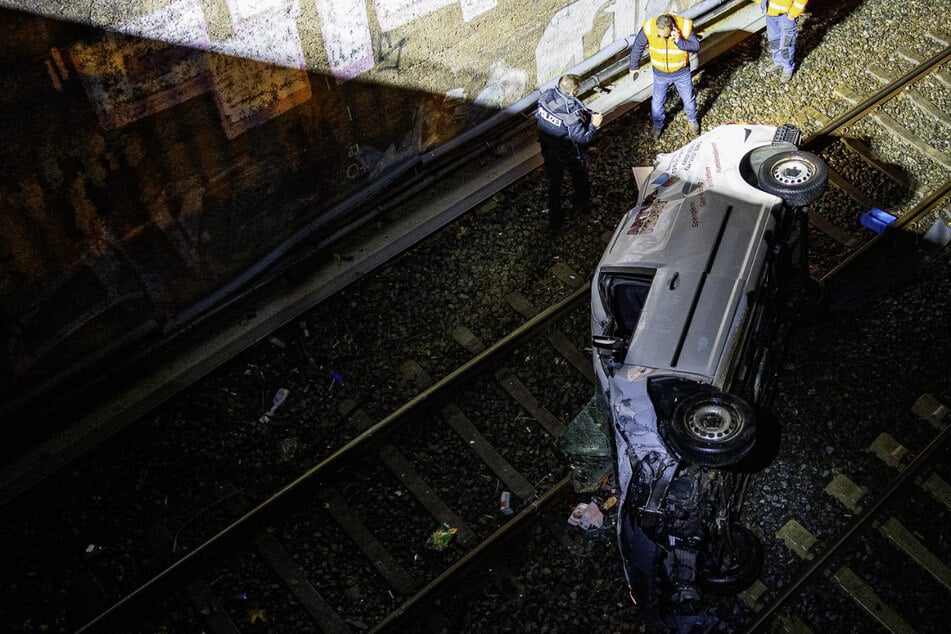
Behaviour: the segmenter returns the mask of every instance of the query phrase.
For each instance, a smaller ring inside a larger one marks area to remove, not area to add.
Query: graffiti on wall
[[[328,56],[332,73],[340,80],[348,80],[371,69],[374,64],[374,57],[368,16],[364,0],[335,0],[330,2],[318,2],[317,6],[325,48]]]
[[[297,19],[301,13],[300,0],[226,0],[233,34],[225,40],[214,40],[210,36],[201,0],[176,0],[161,9],[121,24],[101,42],[75,44],[69,52],[104,127],[112,130],[208,91],[213,93],[226,135],[231,138],[310,99],[311,95]],[[340,81],[348,81],[373,68],[375,61],[369,18],[364,0],[314,0],[331,72]],[[465,22],[496,6],[498,0],[377,0],[373,6],[384,33],[426,16],[440,8],[459,2]],[[242,60],[254,60],[264,63],[257,69]]]
[[[228,0],[233,36],[223,41],[211,41],[201,0],[178,0],[164,8],[119,26],[117,33],[92,44],[78,43],[69,49],[69,54],[97,111],[100,122],[106,129],[113,129],[178,104],[207,91],[213,92],[224,131],[231,138],[311,98],[311,93],[295,19],[300,13],[299,2]],[[264,62],[259,65],[243,63],[246,58]]]
[[[104,128],[117,128],[208,91],[213,94],[226,135],[231,138],[310,99],[311,93],[298,23],[304,2],[311,14],[316,13],[329,70],[339,83],[349,81],[377,67],[398,71],[406,37],[391,37],[391,32],[449,6],[458,6],[465,23],[497,7],[499,0],[335,0],[226,0],[230,31],[224,39],[210,37],[204,0],[175,0],[162,8],[120,24],[100,42],[75,44],[68,52],[80,75]],[[598,37],[600,47],[636,31],[635,25],[639,2],[621,2],[614,0],[578,0],[559,10],[546,24],[535,50],[537,83],[543,84],[591,54],[584,38]],[[483,92],[501,89],[496,68],[489,68],[490,77]],[[520,76],[503,82],[506,93],[528,81]],[[486,92],[482,102],[511,102],[515,99],[494,99]],[[379,24],[380,33],[371,31],[371,17]],[[242,60],[262,61],[259,68]],[[605,27],[605,14],[611,15]]]
[[[540,84],[558,75],[566,68],[573,66],[574,60],[582,61],[584,53],[581,33],[591,30],[596,12],[610,0],[580,0],[559,11],[548,24],[536,49],[537,76]]]
[[[208,63],[213,84],[213,92],[224,129],[229,138],[281,114],[310,99],[311,93],[301,41],[296,22],[301,10],[297,1],[287,6],[280,0],[264,2],[249,0],[229,0],[234,36],[222,42],[212,43],[211,50],[218,54],[208,56]],[[254,59],[265,64],[246,64],[243,59]]]
[[[462,11],[463,20],[467,22],[497,5],[497,0],[375,0],[376,14],[381,27],[385,31],[392,30],[426,16],[441,8],[459,3]]]
[[[371,69],[374,65],[371,30],[365,2],[361,0],[327,0],[317,3],[325,49],[329,59],[331,73],[339,80],[348,80]],[[429,15],[439,9],[459,2],[464,23],[495,7],[498,0],[377,0],[374,4],[376,18],[384,34]]]
[[[487,108],[500,109],[514,102],[527,92],[528,74],[521,69],[509,67],[499,59],[493,64],[487,85],[477,96],[474,101],[475,105]]]

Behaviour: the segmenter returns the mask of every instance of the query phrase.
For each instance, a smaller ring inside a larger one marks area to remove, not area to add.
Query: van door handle
[[[677,286],[679,282],[679,272],[675,272],[671,278],[669,284],[669,290],[674,290]]]

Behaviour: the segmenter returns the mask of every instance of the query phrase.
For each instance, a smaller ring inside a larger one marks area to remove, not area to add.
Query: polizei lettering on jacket
[[[559,127],[563,125],[563,123],[561,119],[548,111],[544,107],[540,106],[538,108],[538,115],[549,123],[555,126]]]

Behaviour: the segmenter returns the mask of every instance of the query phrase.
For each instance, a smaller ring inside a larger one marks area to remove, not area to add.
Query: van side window
[[[642,275],[608,275],[603,277],[601,283],[601,291],[605,298],[615,325],[614,336],[626,339],[631,336],[639,320],[648,296],[652,279],[652,273]]]

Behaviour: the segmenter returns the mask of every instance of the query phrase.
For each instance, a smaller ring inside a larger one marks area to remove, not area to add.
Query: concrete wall
[[[137,0],[109,3],[86,0],[0,0],[0,301],[0,401],[4,401],[105,350],[158,333],[166,321],[216,290],[291,234],[397,166],[454,137],[615,40],[635,32],[643,16],[698,3],[686,1],[540,0]]]

